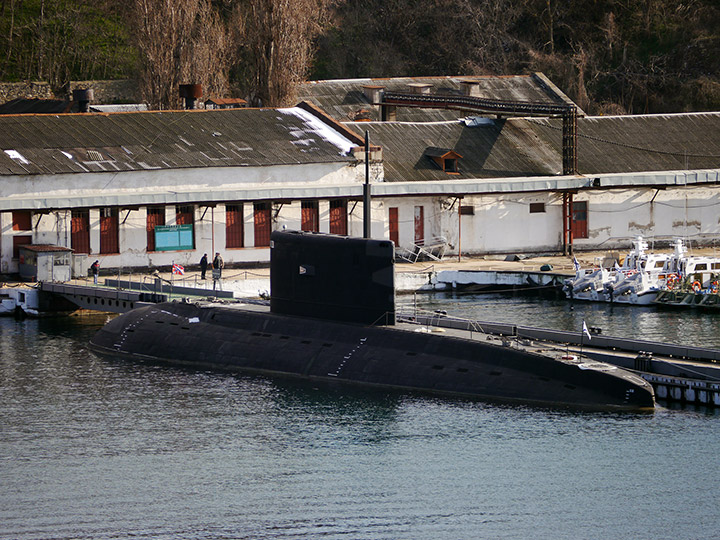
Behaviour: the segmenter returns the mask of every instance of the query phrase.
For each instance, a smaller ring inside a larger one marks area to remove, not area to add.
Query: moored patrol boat
[[[672,253],[661,253],[649,252],[647,242],[640,236],[633,241],[633,248],[624,259],[621,267],[616,264],[613,268],[605,268],[601,265],[588,269],[583,269],[575,262],[576,275],[566,280],[562,289],[568,298],[579,300],[639,305],[648,305],[659,302],[664,303],[676,298],[678,294],[668,294],[664,291],[681,290],[696,294],[703,290],[712,293],[713,283],[717,293],[717,280],[720,273],[720,259],[713,257],[689,256],[681,238],[674,241]]]

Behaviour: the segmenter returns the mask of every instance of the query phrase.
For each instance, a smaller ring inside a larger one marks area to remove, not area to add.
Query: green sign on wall
[[[154,230],[155,234],[155,251],[190,250],[194,249],[193,224],[187,224],[185,225],[163,226],[156,226]]]

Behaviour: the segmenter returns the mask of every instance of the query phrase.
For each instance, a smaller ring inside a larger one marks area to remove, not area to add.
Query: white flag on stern
[[[583,333],[587,336],[588,340],[591,340],[591,335],[589,331],[585,321],[583,319],[583,324],[582,329]]]

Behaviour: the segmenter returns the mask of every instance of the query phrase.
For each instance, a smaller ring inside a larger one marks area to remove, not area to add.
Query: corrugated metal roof
[[[40,114],[63,113],[70,112],[72,108],[75,104],[67,100],[31,98],[17,98],[0,105],[0,114],[6,115],[13,114]]]
[[[475,127],[468,127],[462,122],[426,123],[347,123],[347,127],[369,131],[372,144],[382,145],[386,182],[451,180],[426,154],[429,146],[451,149],[463,156],[458,162],[458,179],[560,175],[562,171],[562,124],[560,119],[510,119],[489,121]],[[578,173],[586,175],[710,169],[720,169],[720,113],[690,113],[686,114],[579,118],[578,123]]]
[[[581,174],[622,173],[653,171],[715,169],[720,168],[720,112],[600,117],[590,117],[578,119],[578,169]],[[561,122],[554,119],[520,119],[512,121],[513,125],[524,125],[535,134],[558,155],[561,151]]]
[[[214,166],[257,166],[350,161],[346,150],[353,144],[324,124],[319,124],[298,108],[286,109],[240,109],[104,114],[0,116],[0,175],[17,174],[53,174],[92,171],[119,171]],[[329,136],[338,136],[342,144]]]
[[[464,80],[477,83],[478,95],[485,98],[536,102],[556,104],[573,102],[543,75],[539,73],[531,75],[509,76],[410,77],[380,79],[354,79],[305,82],[299,89],[300,99],[314,103],[337,120],[345,122],[357,119],[364,120],[380,120],[378,107],[374,107],[363,92],[363,86],[377,86],[389,91],[410,92],[419,85],[429,85],[430,94],[439,94],[464,95]],[[465,116],[462,112],[438,109],[418,109],[403,107],[397,107],[397,121],[439,121],[456,119]]]
[[[424,154],[430,157],[434,157],[441,158],[446,156],[450,154],[451,155],[459,157],[463,157],[451,149],[446,148],[432,147],[432,146],[425,149]]]
[[[205,101],[206,105],[209,103],[216,105],[228,105],[243,106],[247,106],[247,101],[241,98],[211,98]]]
[[[139,103],[133,103],[129,104],[89,104],[89,112],[100,113],[132,112],[140,112],[149,110],[147,104]]]
[[[345,125],[369,131],[371,144],[382,146],[385,175],[385,181],[394,182],[411,181],[438,181],[452,179],[464,179],[551,175],[557,172],[554,162],[542,159],[542,154],[525,147],[521,132],[507,128],[505,120],[497,120],[478,127],[466,127],[463,122],[434,122],[402,123],[398,122],[351,124]],[[439,147],[446,150],[451,150],[463,156],[457,163],[458,172],[451,175],[443,171],[427,153],[428,147]],[[556,162],[561,163],[560,155]]]

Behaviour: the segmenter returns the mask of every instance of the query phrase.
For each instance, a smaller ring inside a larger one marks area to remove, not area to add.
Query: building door
[[[424,245],[425,241],[424,224],[424,206],[415,206],[414,213],[414,243],[420,246]]]
[[[13,259],[19,259],[19,247],[26,245],[32,245],[32,236],[13,236]]]
[[[31,213],[30,211],[12,211],[12,221],[13,225],[12,229],[15,231],[28,231],[32,230]]]
[[[89,210],[78,210],[71,213],[71,246],[75,253],[81,253],[90,254],[90,238],[89,215]]]
[[[13,231],[26,231],[31,232],[32,228],[31,211],[12,211],[12,227]],[[19,247],[23,245],[28,245],[32,244],[32,234],[19,236],[17,235],[13,236],[13,259],[19,259]]]
[[[334,200],[330,202],[330,233],[340,235],[347,235],[347,200]]]
[[[396,247],[399,245],[399,226],[398,207],[389,207],[389,236],[390,240],[394,243]]]
[[[572,202],[572,216],[571,229],[573,239],[584,238],[588,238],[587,204],[587,202],[585,201]]]
[[[243,215],[243,207],[240,203],[239,205],[226,205],[226,248],[240,248],[244,246]]]
[[[190,205],[184,205],[182,206],[176,206],[176,225],[194,225],[194,207]]]
[[[165,225],[165,207],[148,207],[147,210],[146,226],[147,236],[147,251],[155,251],[155,227]]]
[[[116,208],[100,208],[100,254],[114,254],[119,253],[118,216],[118,209]]]
[[[255,247],[266,247],[270,245],[271,225],[271,209],[269,203],[254,203],[254,243]]]
[[[302,201],[301,231],[319,232],[319,210],[317,201]]]

